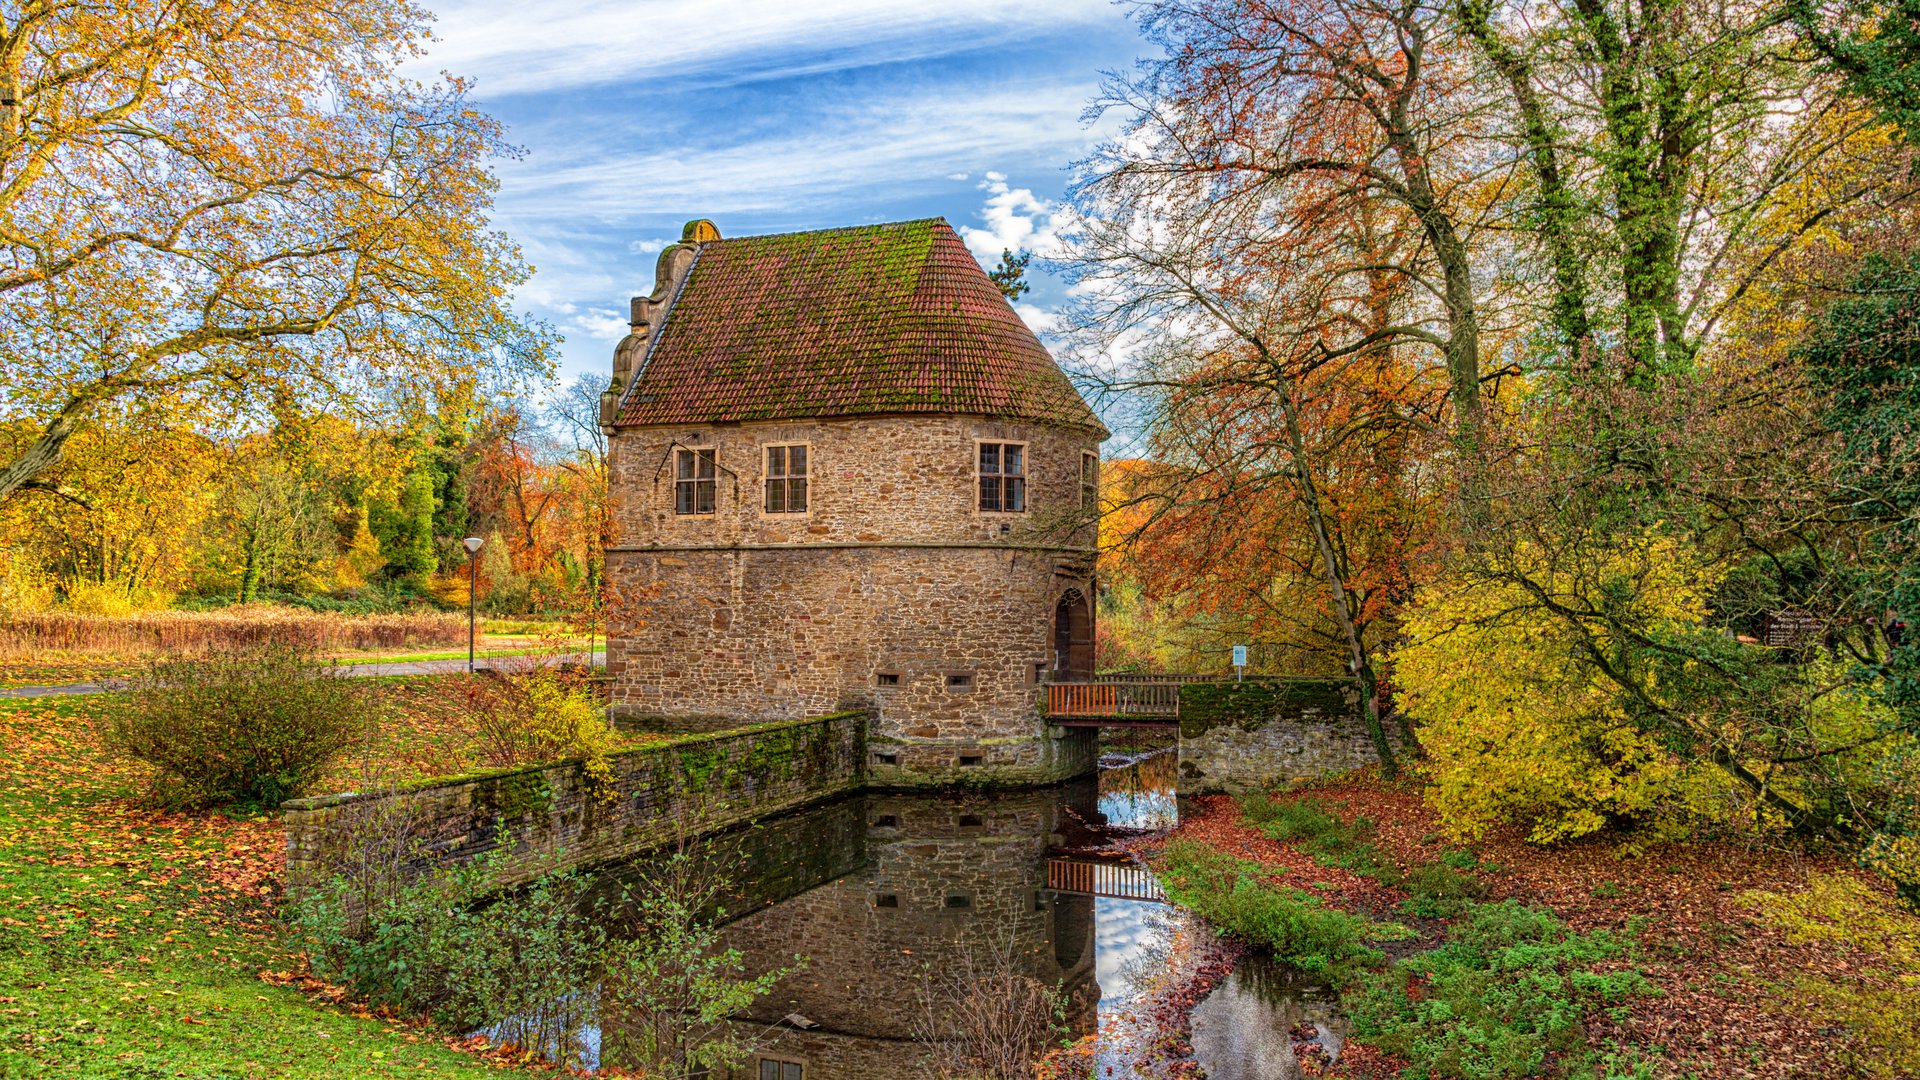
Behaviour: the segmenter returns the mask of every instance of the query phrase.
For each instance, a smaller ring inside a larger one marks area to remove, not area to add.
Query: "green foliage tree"
[[[1856,510],[1867,526],[1871,553],[1853,578],[1860,604],[1889,622],[1920,623],[1920,255],[1901,258],[1868,257],[1853,278],[1847,295],[1830,309],[1802,353],[1810,379],[1829,395],[1823,420],[1841,441],[1843,463],[1836,477],[1839,501]],[[1920,734],[1920,632],[1910,632],[1894,642],[1875,641],[1860,675],[1867,684],[1880,690],[1894,710],[1892,729],[1862,732],[1861,738],[1885,739]],[[1900,869],[1908,888],[1920,896],[1920,803],[1911,783],[1904,795],[1885,807],[1870,854]]]
[[[1920,3],[1915,0],[1787,0],[1783,11],[1818,54],[1844,77],[1850,90],[1887,121],[1901,127],[1909,144],[1920,143]]]
[[[385,574],[392,580],[403,582],[417,589],[423,589],[438,565],[434,541],[434,517],[436,508],[434,476],[430,468],[417,463],[406,475],[395,503],[374,500],[369,507],[369,523],[385,559]]]
[[[999,265],[988,272],[988,276],[998,290],[1010,301],[1015,301],[1031,290],[1024,278],[1032,257],[1030,252],[1023,250],[1016,254],[1010,249],[1003,249]]]

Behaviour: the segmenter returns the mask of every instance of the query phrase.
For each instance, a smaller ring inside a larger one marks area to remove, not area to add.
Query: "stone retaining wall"
[[[414,836],[422,845],[421,857],[466,861],[511,844],[513,853],[499,884],[515,884],[554,869],[590,866],[628,857],[660,846],[682,833],[703,833],[861,788],[864,781],[866,713],[851,712],[678,738],[610,754],[611,781],[591,781],[580,760],[445,779],[385,792],[341,794],[293,800],[282,805],[287,833],[287,883],[294,890],[326,877],[355,833],[370,830]]]
[[[1300,678],[1188,684],[1180,687],[1180,733],[1177,787],[1181,796],[1263,790],[1327,776],[1378,762],[1378,751],[1366,728],[1358,685],[1351,680]]]

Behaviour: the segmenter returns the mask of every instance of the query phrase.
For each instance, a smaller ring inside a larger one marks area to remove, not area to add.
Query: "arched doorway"
[[[1054,682],[1089,681],[1094,673],[1094,623],[1092,607],[1086,595],[1078,589],[1069,589],[1058,601],[1054,615],[1054,653],[1052,669]]]

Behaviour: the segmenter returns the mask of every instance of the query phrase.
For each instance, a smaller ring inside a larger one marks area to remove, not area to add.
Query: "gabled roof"
[[[618,417],[622,426],[910,413],[987,415],[1106,430],[944,219],[930,219],[879,225],[704,241],[653,342]]]

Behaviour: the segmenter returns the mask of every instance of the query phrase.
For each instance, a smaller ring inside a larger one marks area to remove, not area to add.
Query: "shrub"
[[[745,1013],[780,980],[804,966],[804,956],[793,955],[793,966],[749,973],[746,953],[724,944],[720,922],[726,917],[720,902],[729,885],[715,865],[714,856],[727,857],[725,840],[692,850],[682,845],[635,868],[620,900],[624,919],[606,952],[602,997],[609,1013],[603,1026],[603,1060],[663,1080],[681,1080],[725,1074],[744,1063],[754,1049],[750,1035],[732,1019]]]
[[[590,879],[570,872],[545,875],[524,888],[488,901],[511,854],[504,848],[464,865],[419,867],[417,844],[386,860],[382,882],[338,875],[294,904],[292,921],[315,976],[346,985],[359,1000],[406,1016],[427,1016],[456,1031],[486,1027],[493,1038],[540,1053],[565,1066],[580,1063],[579,1034],[594,1021],[591,1002],[580,993],[596,981],[609,941],[589,902]],[[371,907],[361,906],[370,894],[379,898]]]
[[[415,839],[396,842],[389,823],[361,823],[365,842],[381,856],[340,865],[325,885],[302,896],[293,908],[293,924],[315,976],[344,984],[361,1001],[408,1016],[427,1016],[455,1032],[485,1029],[491,1038],[532,1051],[565,1068],[584,1064],[582,1035],[592,1026],[601,1030],[601,1063],[643,1068],[645,1076],[676,1080],[738,1065],[753,1049],[745,1029],[731,1022],[796,967],[749,974],[744,953],[722,946],[718,900],[725,884],[709,856],[681,849],[629,870],[633,876],[616,896],[583,873],[555,872],[503,893],[497,884],[515,853],[503,848],[468,863],[435,865]]]
[[[541,664],[525,669],[496,671],[490,678],[470,681],[468,702],[483,755],[488,765],[506,767],[547,763],[570,758],[581,758],[589,778],[601,793],[611,793],[611,768],[606,758],[618,740],[595,695],[583,677]]]
[[[1406,640],[1392,654],[1402,708],[1415,722],[1431,779],[1427,797],[1452,832],[1473,837],[1502,821],[1519,825],[1539,844],[1581,836],[1616,822],[1650,820],[1687,802],[1686,782],[1725,786],[1712,764],[1682,759],[1658,735],[1635,724],[1633,702],[1586,656],[1616,656],[1629,650],[1628,637],[1701,632],[1713,573],[1685,546],[1660,536],[1622,536],[1606,543],[1594,538],[1587,559],[1552,562],[1545,551],[1522,549],[1520,570],[1540,580],[1558,602],[1605,606],[1605,616],[1576,625],[1541,611],[1534,597],[1507,578],[1451,578],[1424,588],[1405,615]]]
[[[1472,906],[1443,946],[1366,977],[1345,999],[1356,1037],[1411,1063],[1407,1075],[1495,1080],[1540,1075],[1548,1054],[1584,1051],[1583,1019],[1591,1010],[1619,1006],[1630,997],[1653,992],[1653,986],[1635,969],[1618,965],[1627,952],[1626,942],[1605,930],[1575,935],[1551,912],[1510,901]],[[1423,984],[1417,995],[1409,992],[1409,983]]]
[[[1342,978],[1355,966],[1377,962],[1382,956],[1362,942],[1372,928],[1366,919],[1324,906],[1316,896],[1266,882],[1266,872],[1257,864],[1229,856],[1205,844],[1176,838],[1167,844],[1155,866],[1169,899],[1208,920],[1227,934],[1272,950],[1278,959],[1301,970],[1335,979]]]
[[[133,678],[127,697],[108,713],[103,735],[109,749],[154,765],[182,799],[192,803],[247,802],[271,806],[304,791],[370,727],[366,701],[347,680],[334,677],[330,666],[302,649],[276,644],[246,649],[157,660]]]

